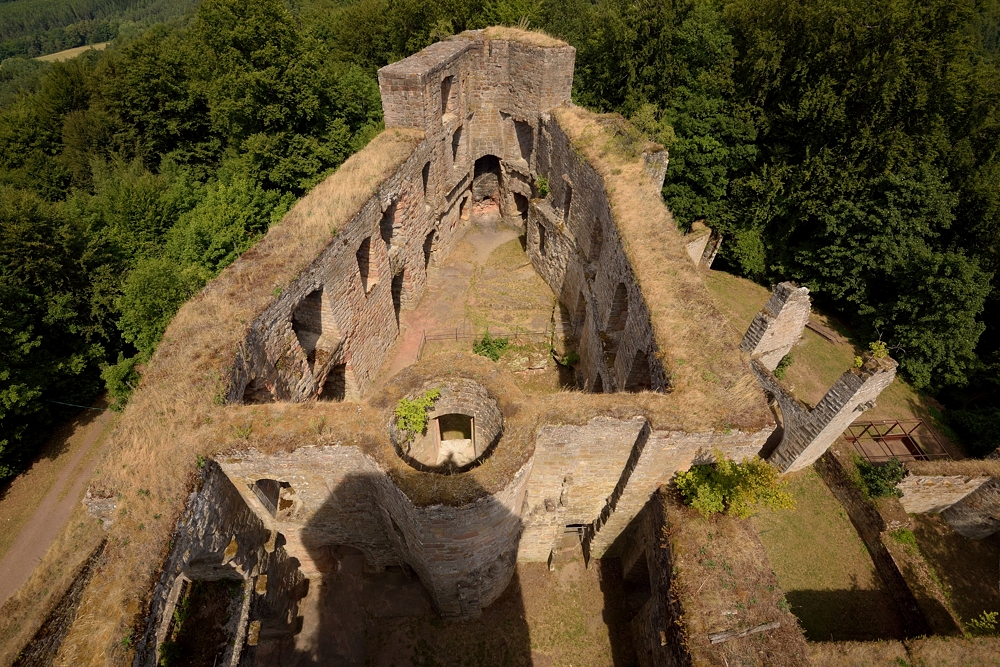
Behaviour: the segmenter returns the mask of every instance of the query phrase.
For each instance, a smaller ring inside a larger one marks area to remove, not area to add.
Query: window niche
[[[624,283],[619,283],[614,294],[608,321],[607,329],[610,331],[620,331],[624,330],[628,316],[628,294],[627,289]]]
[[[453,167],[457,167],[460,161],[460,157],[464,157],[463,144],[463,126],[459,126],[452,135],[452,155]]]
[[[429,200],[429,178],[431,166],[431,162],[429,160],[424,166],[421,173],[422,189],[422,194],[425,202],[425,206],[429,208],[430,203]]]
[[[651,376],[648,356],[644,350],[638,350],[635,354],[633,360],[625,385],[625,391],[632,392],[650,391],[652,388]]]
[[[346,376],[347,370],[345,363],[333,365],[329,371],[325,380],[318,399],[325,401],[343,401],[346,397],[347,380]]]
[[[431,230],[426,236],[423,245],[423,252],[425,268],[426,270],[429,266],[434,248],[437,233],[436,230]]]
[[[371,264],[372,260],[371,253],[371,238],[367,237],[362,243],[356,253],[356,257],[363,290],[366,295],[370,294],[372,290],[378,283],[377,273],[371,271]]]
[[[297,305],[292,315],[292,327],[299,343],[306,355],[310,370],[314,372],[318,359],[320,367],[328,360],[334,348],[339,344],[340,336],[333,314],[333,310],[324,298],[324,288],[320,287],[309,294]]]
[[[399,327],[400,321],[400,316],[402,301],[402,297],[404,282],[404,272],[401,272],[393,276],[391,286],[391,293],[395,317],[397,327]]]
[[[541,256],[546,256],[546,229],[540,222],[537,226],[538,236],[538,251]]]
[[[590,241],[590,245],[588,255],[588,261],[595,262],[599,260],[603,247],[603,227],[600,219],[596,219],[591,230]]]
[[[395,232],[397,202],[394,200],[387,208],[383,214],[380,223],[380,235],[388,248],[391,247],[391,243]]]
[[[533,128],[528,122],[514,120],[514,124],[517,141],[521,158],[530,163],[531,154],[533,150]]]
[[[458,90],[454,83],[454,75],[443,78],[441,85],[441,105],[442,115],[454,114],[457,106]]]

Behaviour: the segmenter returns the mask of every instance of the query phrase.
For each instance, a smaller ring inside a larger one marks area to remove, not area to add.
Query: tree
[[[96,390],[95,364],[103,355],[100,327],[89,318],[87,270],[81,261],[86,243],[83,226],[62,219],[54,208],[34,195],[0,186],[0,480],[14,474],[39,442],[53,411],[49,400],[71,400]]]

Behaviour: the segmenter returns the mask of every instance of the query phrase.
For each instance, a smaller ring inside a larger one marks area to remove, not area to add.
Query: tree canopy
[[[55,402],[87,401],[104,384],[123,402],[178,306],[263,235],[294,201],[380,131],[382,119],[376,69],[457,32],[503,22],[541,28],[577,47],[574,101],[596,110],[620,113],[671,151],[663,195],[682,229],[700,219],[726,236],[719,262],[724,268],[764,283],[791,279],[809,287],[818,302],[850,324],[861,340],[885,340],[913,385],[936,393],[956,407],[955,427],[976,437],[1000,405],[1000,72],[1000,4],[995,0],[340,0],[204,0],[198,5],[158,0],[19,0],[0,4],[0,55],[37,55],[51,30],[95,42],[101,20],[113,45],[66,62],[49,64],[12,56],[0,65],[0,481],[22,465],[59,413]]]

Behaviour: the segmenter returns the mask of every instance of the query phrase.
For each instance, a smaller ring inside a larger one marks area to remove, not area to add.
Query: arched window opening
[[[243,404],[257,404],[272,403],[276,401],[274,393],[266,384],[264,380],[259,378],[252,378],[245,388],[243,396]]]
[[[275,479],[259,479],[250,485],[250,489],[265,508],[275,518],[280,511],[289,509],[294,503],[289,497],[291,493],[291,485],[287,482],[281,482]]]
[[[538,249],[540,255],[545,256],[546,252],[546,230],[544,226],[540,224],[537,225],[538,235]]]
[[[564,221],[568,221],[570,216],[570,212],[572,201],[572,187],[567,184],[565,193],[564,202]]]
[[[452,138],[452,149],[453,165],[459,162],[460,149],[462,148],[462,141],[463,127],[459,126],[455,131]]]
[[[652,389],[651,378],[648,356],[644,350],[638,350],[635,355],[625,385],[625,391],[632,392],[648,391]]]
[[[445,466],[460,467],[472,462],[476,457],[474,426],[474,420],[473,416],[457,413],[439,415],[435,420],[439,438],[437,461],[438,466]]]
[[[391,292],[394,311],[397,326],[398,328],[400,322],[401,300],[404,282],[404,271],[392,277]]]
[[[330,305],[324,298],[323,287],[313,291],[302,300],[293,312],[292,319],[292,327],[299,343],[306,355],[310,370],[314,369],[317,356],[317,350],[322,349],[330,351],[339,341],[339,331],[333,316],[333,311]]]
[[[603,245],[603,227],[600,219],[596,219],[591,231],[589,252],[588,255],[588,260],[592,262],[599,260]]]
[[[346,397],[346,364],[335,364],[328,373],[320,393],[319,398],[325,401],[343,401]]]
[[[609,331],[622,331],[625,327],[628,315],[628,294],[627,289],[624,283],[619,283],[614,294],[607,327]]]
[[[422,170],[422,191],[424,199],[428,199],[429,173],[430,173],[431,163],[429,160],[424,166]]]
[[[528,122],[514,121],[516,135],[518,143],[521,158],[529,162],[533,148],[533,128]]]
[[[513,196],[516,209],[522,220],[526,221],[528,216],[529,203],[528,198],[518,193],[514,193]]]
[[[380,234],[387,247],[391,247],[391,243],[395,230],[397,202],[393,201],[383,214],[380,223]]]
[[[587,302],[584,293],[581,291],[577,302],[574,314],[575,325],[579,328],[583,326],[586,320]]]
[[[423,245],[423,250],[425,269],[429,267],[430,262],[436,238],[436,231],[432,229],[426,236]]]

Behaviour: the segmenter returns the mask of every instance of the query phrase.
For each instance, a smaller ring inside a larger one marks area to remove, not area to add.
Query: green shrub
[[[159,646],[159,658],[158,663],[159,667],[171,667],[177,664],[183,656],[181,647],[174,641],[170,640],[166,640]]]
[[[538,176],[536,180],[536,187],[539,197],[542,198],[546,197],[550,191],[548,181],[544,176]]]
[[[565,366],[573,366],[579,363],[581,359],[580,355],[575,351],[571,351],[564,355],[560,363]]]
[[[906,546],[915,548],[919,548],[914,533],[910,530],[906,528],[900,528],[890,533],[890,536],[897,542]]]
[[[478,340],[473,343],[473,353],[489,358],[494,361],[498,361],[504,352],[509,346],[509,340],[506,338],[493,338],[487,329],[482,339]]]
[[[894,487],[905,477],[907,472],[904,466],[896,457],[882,464],[874,464],[856,455],[854,459],[862,491],[870,498],[889,497],[901,497],[901,492]]]
[[[774,371],[775,377],[780,380],[784,380],[786,375],[787,368],[793,364],[795,358],[790,354],[786,354],[779,362]]]
[[[395,409],[396,425],[399,430],[407,434],[408,439],[414,435],[423,433],[427,425],[427,413],[433,406],[435,400],[440,397],[440,388],[434,388],[424,392],[422,396],[412,400],[404,398],[399,401]]]
[[[785,483],[780,481],[776,470],[762,459],[755,457],[740,463],[735,462],[716,451],[714,464],[692,466],[689,471],[678,473],[675,482],[686,504],[696,509],[705,517],[719,512],[742,518],[753,516],[761,506],[773,509],[791,509],[795,506],[791,495],[784,490]]]
[[[969,620],[966,624],[967,632],[972,635],[985,636],[997,634],[998,612],[993,612],[983,611],[979,617]]]

